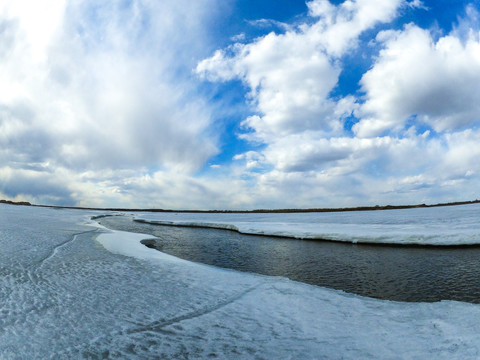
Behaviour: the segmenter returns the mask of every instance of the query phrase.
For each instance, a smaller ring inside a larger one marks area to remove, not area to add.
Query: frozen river
[[[96,226],[89,219],[95,212],[0,205],[0,359],[147,358],[203,359],[207,358],[264,359],[396,359],[401,358],[478,359],[480,355],[480,306],[462,302],[408,303],[377,300],[275,277],[248,274],[189,262],[146,247],[139,242],[149,236],[115,231]]]

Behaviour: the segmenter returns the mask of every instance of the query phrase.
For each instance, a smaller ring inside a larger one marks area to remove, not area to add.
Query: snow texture
[[[480,306],[461,302],[405,303],[376,300],[278,278],[236,272],[188,262],[145,247],[139,241],[152,236],[114,231],[90,224],[89,218],[95,212],[0,205],[0,355],[0,359],[34,359],[111,358],[144,359],[148,358],[187,359],[225,358],[249,359],[478,359],[480,355]]]
[[[478,220],[480,216],[480,203],[471,205],[377,211],[354,211],[350,212],[314,213],[142,213],[134,215],[138,221],[156,224],[214,228],[233,230],[245,234],[250,234],[289,237],[301,239],[317,239],[358,243],[372,243],[410,245],[428,245],[443,246],[480,244],[480,228]]]

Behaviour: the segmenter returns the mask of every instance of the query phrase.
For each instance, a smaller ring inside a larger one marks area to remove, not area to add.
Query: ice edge
[[[470,236],[464,235],[460,238],[457,236],[444,236],[442,240],[436,235],[415,234],[406,236],[389,235],[375,236],[354,236],[350,234],[313,232],[278,231],[262,228],[257,228],[251,227],[253,223],[239,223],[235,224],[223,222],[183,221],[150,220],[139,218],[134,218],[134,222],[156,225],[199,228],[206,228],[235,231],[241,234],[249,235],[266,236],[282,238],[288,238],[300,240],[311,240],[328,241],[357,244],[380,245],[396,245],[419,246],[437,246],[444,247],[473,246],[480,245],[480,236]]]

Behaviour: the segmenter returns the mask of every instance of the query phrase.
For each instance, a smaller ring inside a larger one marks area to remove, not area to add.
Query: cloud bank
[[[195,2],[177,1],[152,2],[148,1],[115,2],[52,1],[46,6],[26,1],[6,2],[1,12],[0,92],[0,191],[8,196],[30,196],[42,201],[48,197],[57,197],[58,202],[77,203],[86,197],[83,193],[74,194],[91,174],[99,184],[110,181],[110,174],[127,170],[138,175],[156,169],[181,173],[189,173],[202,167],[208,158],[218,152],[216,135],[209,132],[211,120],[210,108],[201,97],[195,95],[195,88],[190,83],[191,57],[200,52],[204,21],[208,21],[208,8],[215,2],[207,0]],[[64,196],[39,185],[19,187],[15,179],[28,177],[31,182],[56,183]],[[97,185],[92,183],[91,189],[84,189],[97,195]]]
[[[54,0],[47,6],[25,1],[7,0],[0,7],[0,197],[41,203],[85,206],[181,208],[325,207],[453,201],[478,198],[480,166],[477,160],[480,152],[480,40],[478,8],[468,3],[452,29],[426,28],[411,22],[401,23],[402,16],[415,12],[425,14],[433,11],[427,2],[396,0],[349,0],[337,5],[325,0],[307,1],[304,16],[289,25],[270,19],[250,19],[250,24],[277,24],[276,30],[251,39],[243,33],[229,36],[234,43],[217,45],[211,28],[230,8],[216,0],[154,2],[145,0],[103,2]],[[243,106],[250,114],[238,120],[238,130],[222,125],[221,114],[235,112],[228,100],[222,105],[222,92],[212,95],[202,87],[237,83],[231,91],[244,92]],[[361,62],[352,86],[344,88],[343,78]],[[235,152],[229,160],[217,165],[215,159],[227,152]],[[246,151],[228,150],[241,148],[224,140],[234,138]]]
[[[197,70],[200,76],[211,81],[241,80],[249,90],[247,97],[254,114],[244,120],[245,133],[241,137],[264,144],[263,150],[235,157],[245,161],[245,171],[261,191],[257,196],[272,199],[280,198],[291,191],[299,194],[296,203],[305,206],[315,204],[410,203],[446,201],[479,197],[477,191],[479,166],[475,161],[478,152],[476,142],[480,134],[477,127],[480,120],[480,56],[478,25],[474,26],[478,14],[472,5],[467,6],[466,15],[450,33],[438,37],[434,29],[423,29],[412,23],[406,24],[402,29],[373,31],[380,24],[388,23],[401,12],[413,8],[426,8],[421,2],[383,1],[380,7],[377,1],[347,1],[337,7],[326,1],[315,0],[308,3],[310,21],[280,34],[271,33],[248,43],[236,43],[199,63]],[[335,95],[342,72],[348,66],[347,55],[358,52],[359,46],[380,48],[370,69],[361,76],[359,93]],[[366,31],[376,34],[368,42],[361,38]],[[252,167],[252,158],[258,159]]]

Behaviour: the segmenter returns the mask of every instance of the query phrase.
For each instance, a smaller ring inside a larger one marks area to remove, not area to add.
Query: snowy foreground
[[[257,214],[201,213],[142,213],[134,215],[138,221],[167,225],[195,226],[234,230],[246,234],[250,234],[291,237],[302,239],[319,239],[358,243],[374,243],[416,245],[465,245],[480,244],[480,204],[471,205],[377,211],[365,211],[326,213],[261,213]]]
[[[94,212],[48,209],[0,205],[0,359],[144,358],[207,359],[476,359],[480,358],[480,306],[457,302],[423,303],[403,303],[375,300],[278,278],[236,272],[192,263],[147,248],[138,241],[149,237],[144,235],[110,231],[87,223]]]

